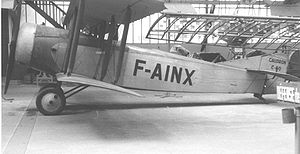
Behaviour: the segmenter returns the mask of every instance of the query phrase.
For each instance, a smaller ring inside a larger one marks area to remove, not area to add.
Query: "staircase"
[[[25,0],[25,3],[29,5],[30,6],[43,17],[55,27],[64,29],[64,25],[62,23],[62,17],[66,15],[66,13],[58,6],[53,2],[51,1],[41,1],[43,0],[37,1],[29,1]]]

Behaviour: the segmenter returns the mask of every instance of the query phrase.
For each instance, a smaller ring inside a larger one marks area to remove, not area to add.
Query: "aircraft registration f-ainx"
[[[287,54],[267,54],[240,59],[237,66],[234,61],[219,63],[209,62],[202,60],[155,49],[148,49],[137,47],[130,45],[126,45],[127,36],[130,23],[137,20],[154,13],[159,12],[165,9],[163,2],[156,0],[72,0],[63,23],[67,26],[67,30],[26,23],[24,23],[19,30],[18,15],[15,16],[13,35],[11,45],[10,61],[8,66],[7,81],[5,87],[5,94],[8,87],[13,67],[15,61],[28,66],[32,68],[55,76],[56,83],[49,84],[41,88],[37,95],[36,101],[36,105],[39,111],[45,115],[55,115],[61,113],[65,106],[67,98],[90,86],[102,88],[125,93],[136,96],[143,96],[129,89],[132,89],[173,92],[208,93],[252,93],[258,96],[268,93],[274,93],[275,86],[271,87],[272,90],[266,90],[266,84],[269,80],[268,75],[276,76],[293,81],[299,81],[298,77],[286,73],[289,61]],[[61,87],[63,82],[77,83],[78,86],[68,91],[64,91]],[[118,31],[120,25],[124,26],[121,41],[117,43]],[[20,10],[20,5],[16,10]]]

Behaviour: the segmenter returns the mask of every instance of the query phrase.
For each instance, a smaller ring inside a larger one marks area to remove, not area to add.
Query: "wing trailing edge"
[[[143,96],[131,90],[126,89],[118,86],[101,81],[93,79],[81,75],[75,74],[70,75],[72,76],[67,76],[66,74],[58,73],[57,75],[56,73],[57,80],[62,82],[66,82],[77,83],[92,86],[107,89],[120,92],[129,94],[140,97],[144,97]]]
[[[284,79],[291,81],[300,81],[300,78],[299,78],[296,76],[284,73],[275,72],[263,70],[257,70],[247,69],[248,72],[252,72],[256,73],[267,74],[277,76]]]

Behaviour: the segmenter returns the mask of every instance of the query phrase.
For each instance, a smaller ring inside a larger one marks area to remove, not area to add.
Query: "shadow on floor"
[[[210,106],[214,106],[235,105],[243,105],[264,104],[268,104],[264,102],[248,102],[242,101],[240,102],[216,102],[212,103],[212,102],[207,103],[205,102],[200,102],[202,103],[197,102],[173,103],[143,103],[145,102],[139,103],[121,103],[123,104],[117,103],[118,104],[112,103],[102,103],[100,104],[95,102],[95,103],[81,104],[75,103],[77,104],[68,104],[65,108],[64,112],[62,113],[65,115],[73,114],[77,114],[96,110],[119,110],[140,109],[156,108],[177,107],[189,107]]]

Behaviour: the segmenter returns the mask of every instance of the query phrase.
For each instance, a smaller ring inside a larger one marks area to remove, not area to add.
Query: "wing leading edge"
[[[70,76],[64,75],[66,74],[59,73],[57,75],[56,73],[57,80],[63,82],[69,82],[76,83],[93,86],[96,87],[107,89],[120,92],[129,94],[140,97],[144,97],[143,96],[135,92],[118,86],[104,82],[97,80],[89,78],[86,77],[81,75],[73,74]]]

